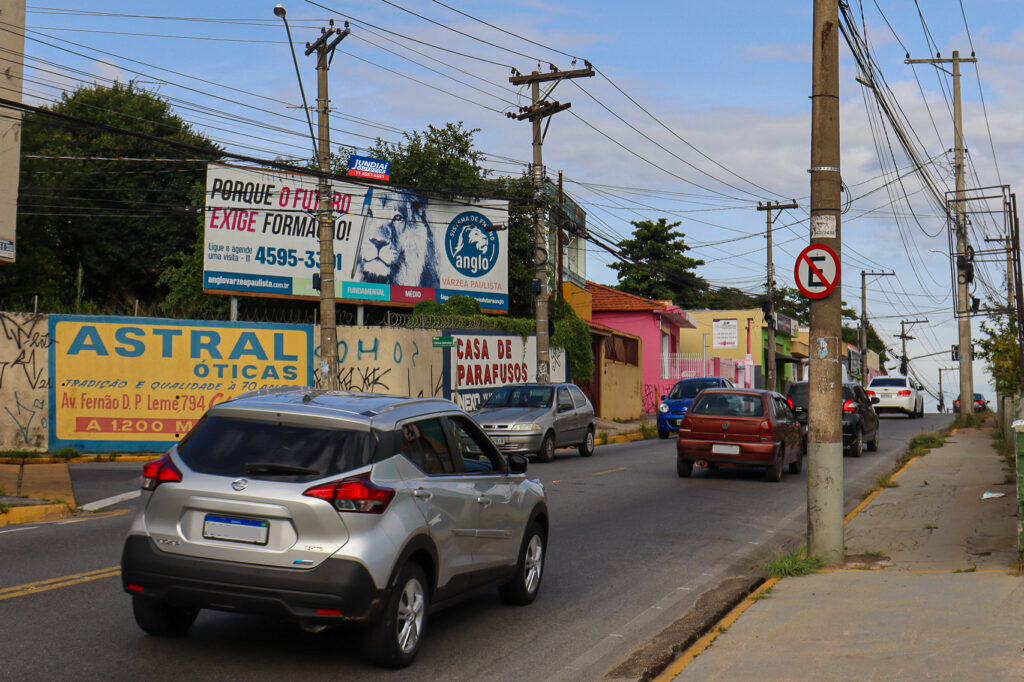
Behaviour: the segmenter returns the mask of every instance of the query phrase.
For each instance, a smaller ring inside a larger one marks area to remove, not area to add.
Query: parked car
[[[982,412],[988,409],[988,401],[984,398],[983,394],[978,393],[974,393],[973,408],[973,412]],[[960,398],[959,394],[954,402],[954,411],[959,411],[960,405]]]
[[[671,433],[677,431],[681,420],[699,392],[707,388],[734,387],[730,380],[720,377],[683,378],[676,383],[667,395],[662,395],[657,414],[657,426],[659,438],[667,439]]]
[[[595,410],[579,386],[569,383],[550,384],[529,384],[504,386],[496,390],[472,415],[503,453],[536,454],[539,462],[549,462],[553,460],[556,449],[575,446],[582,457],[592,456],[595,445]]]
[[[520,455],[503,456],[474,421],[451,401],[290,388],[247,394],[212,407],[182,441],[144,468],[141,505],[122,550],[122,584],[131,597],[137,625],[152,635],[181,635],[204,608],[294,619],[307,631],[345,623],[364,624],[363,649],[372,661],[390,667],[404,667],[415,658],[429,613],[479,591],[497,587],[506,603],[529,604],[537,596],[543,575],[549,518],[542,484],[526,479],[527,459]]]
[[[924,408],[923,387],[908,377],[902,376],[879,376],[872,379],[867,389],[868,396],[874,396],[879,398],[879,402],[875,404],[875,409],[878,414],[893,412],[905,413],[911,419],[923,416]]]
[[[788,465],[790,473],[796,474],[802,472],[804,452],[800,424],[785,398],[776,392],[759,389],[720,388],[702,390],[681,422],[677,442],[677,472],[680,477],[691,477],[695,465],[713,468],[722,464],[765,467],[767,480],[781,481],[783,467]]]
[[[865,445],[870,452],[877,451],[879,444],[879,420],[873,406],[880,399],[868,396],[865,390],[857,383],[848,382],[842,385],[842,415],[843,445],[847,452],[855,457],[861,457]],[[787,392],[787,398],[790,402],[799,421],[803,427],[804,447],[806,451],[806,429],[808,422],[808,381],[792,383]]]

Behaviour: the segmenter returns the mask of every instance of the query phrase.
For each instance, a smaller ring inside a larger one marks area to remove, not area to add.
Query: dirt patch
[[[855,554],[853,555],[845,555],[843,563],[836,568],[850,570],[881,570],[882,568],[891,567],[895,565],[888,556],[873,554]]]
[[[605,682],[626,681],[646,682],[657,676],[687,648],[716,625],[732,608],[765,581],[759,574],[728,578],[702,594],[694,605],[680,618],[633,651],[625,660],[610,671],[601,679]]]

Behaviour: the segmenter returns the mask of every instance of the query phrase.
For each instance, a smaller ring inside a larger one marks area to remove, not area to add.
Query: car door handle
[[[422,488],[419,488],[413,491],[413,496],[417,498],[424,499],[429,499],[432,497],[432,493]]]
[[[476,501],[485,507],[491,505],[491,499],[487,496],[477,496]]]

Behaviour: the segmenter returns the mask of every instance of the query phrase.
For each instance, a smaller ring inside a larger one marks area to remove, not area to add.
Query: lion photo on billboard
[[[427,199],[413,191],[384,191],[373,195],[371,205],[367,210],[367,227],[359,249],[356,269],[358,281],[408,286],[438,288],[440,283],[437,264],[437,255],[433,235],[426,216]]]

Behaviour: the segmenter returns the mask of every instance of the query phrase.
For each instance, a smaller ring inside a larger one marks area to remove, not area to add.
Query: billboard
[[[210,406],[251,390],[280,385],[310,384],[313,348],[311,327],[279,324],[224,323],[145,318],[50,315],[49,339],[59,339],[49,345],[51,413],[48,448],[55,450],[69,446],[85,451],[164,450],[180,439]]]
[[[473,332],[446,330],[445,334],[453,340],[451,347],[444,349],[447,355],[445,365],[448,370],[450,393],[447,397],[467,410],[476,410],[499,386],[536,382],[536,335],[525,338],[504,332],[486,331]],[[567,370],[564,350],[551,348],[550,353],[550,382],[563,382],[567,380]]]
[[[738,348],[738,319],[713,319],[713,348],[718,349],[734,349]]]
[[[331,202],[334,217],[335,297],[346,302],[413,306],[421,300],[445,301],[458,293],[476,298],[483,309],[496,313],[509,310],[507,202],[492,200],[483,203],[439,201],[401,188],[334,181]],[[204,257],[204,292],[225,294],[279,297],[319,298],[319,291],[313,288],[313,276],[319,269],[318,209],[319,203],[316,178],[312,176],[210,163],[207,170]]]

